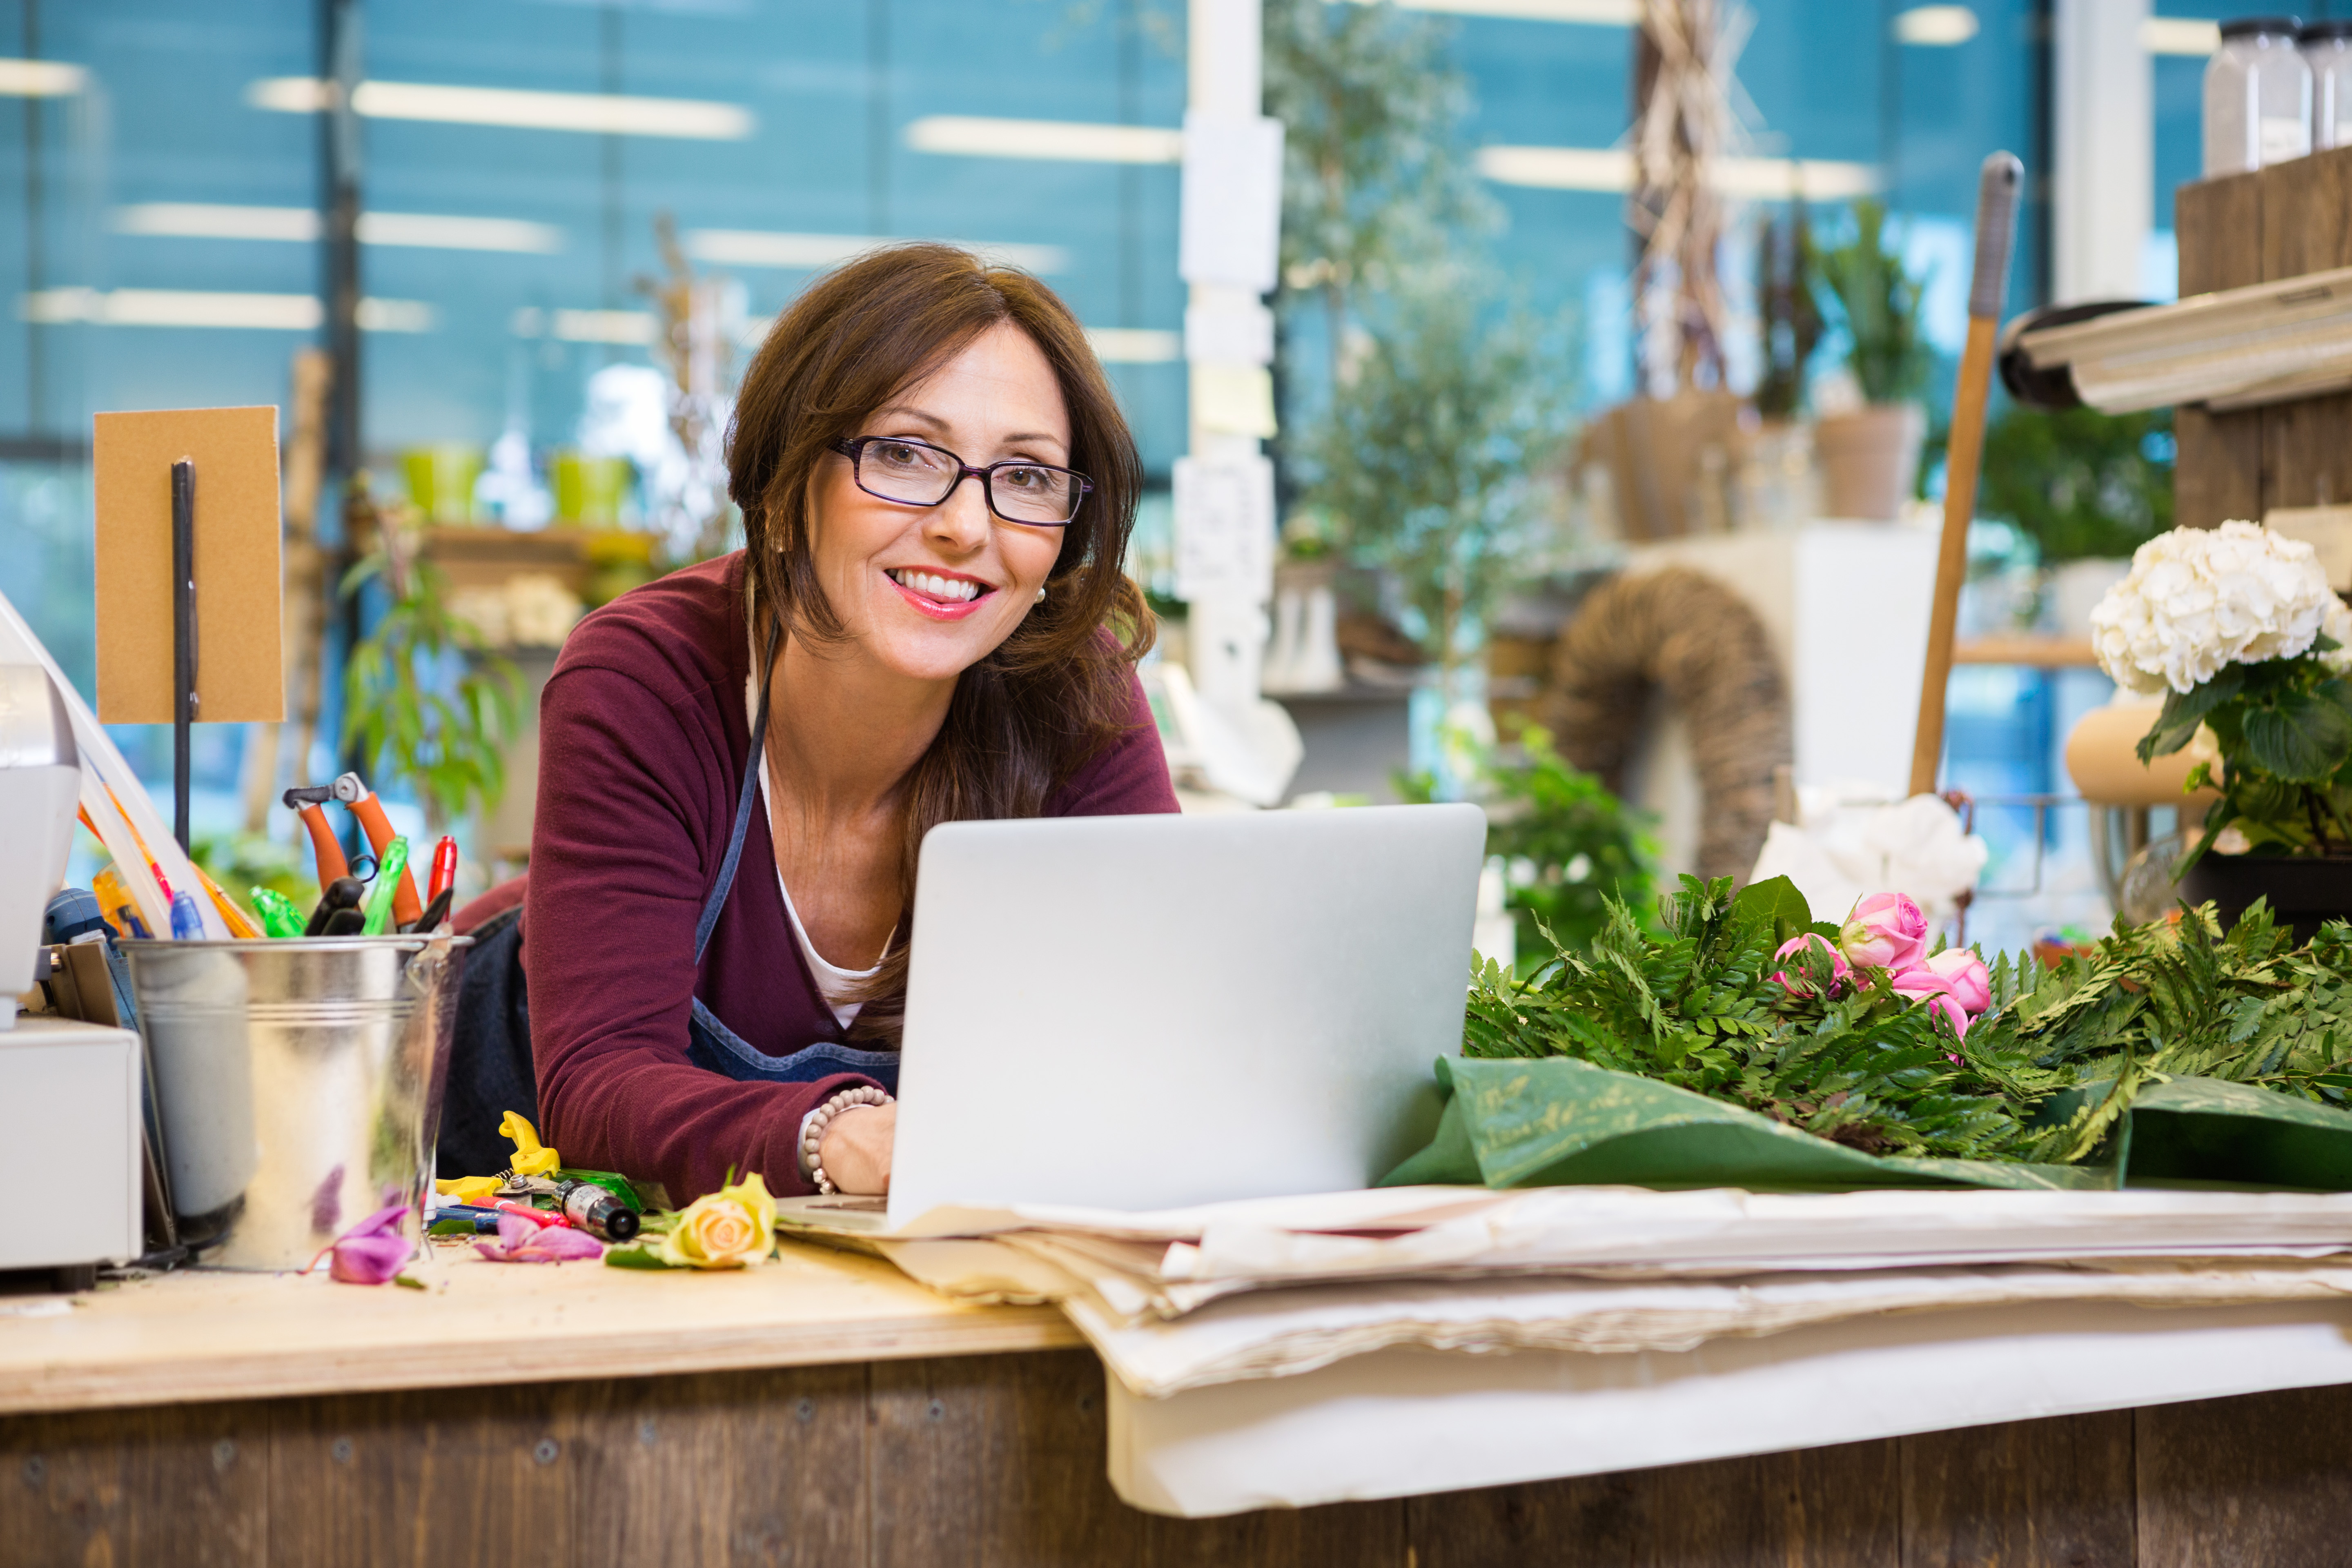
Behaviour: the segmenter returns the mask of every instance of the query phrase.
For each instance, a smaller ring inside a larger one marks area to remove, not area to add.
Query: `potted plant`
[[[2186,903],[2217,903],[2225,929],[2259,897],[2305,941],[2324,920],[2352,915],[2352,614],[2331,590],[2313,547],[2246,521],[2228,521],[2213,531],[2178,528],[2138,547],[2129,574],[2105,595],[2090,617],[2101,667],[2122,686],[2166,698],[2157,721],[2137,748],[2142,763],[2179,751],[2204,729],[2220,761],[2200,763],[2189,774],[2188,788],[2221,791],[2174,872]]]
[[[1819,275],[1837,303],[1847,335],[1846,363],[1865,402],[1861,409],[1822,416],[1815,425],[1815,447],[1824,486],[1824,510],[1832,516],[1892,521],[1914,490],[1926,429],[1925,394],[1932,359],[1921,331],[1923,280],[1911,275],[1885,245],[1884,205],[1865,198],[1853,204],[1857,235],[1849,243],[1818,253]]]
[[[2076,637],[2086,636],[2089,613],[2107,589],[2126,574],[2136,547],[2173,526],[2170,409],[2110,416],[2086,406],[2050,412],[2013,405],[1991,423],[1986,440],[1979,516],[2009,521],[2032,542],[2043,579],[2043,599],[2060,634]]]

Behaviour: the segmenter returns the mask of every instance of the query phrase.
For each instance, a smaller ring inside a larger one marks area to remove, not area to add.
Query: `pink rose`
[[[1904,971],[1916,965],[1924,952],[1927,932],[1927,921],[1916,904],[1906,895],[1889,892],[1860,900],[1840,931],[1839,946],[1849,962],[1856,967],[1873,967]]]
[[[1791,939],[1777,950],[1775,958],[1786,959],[1812,946],[1828,954],[1832,964],[1831,995],[1837,994],[1850,976],[1850,966],[1838,949],[1819,934],[1809,932]],[[1810,996],[1814,994],[1801,972],[1781,971],[1774,973],[1770,978],[1794,996]]]
[[[1972,1017],[1989,1009],[1991,1000],[1989,971],[1971,949],[1948,949],[1891,976],[1891,984],[1896,992],[1914,1000],[1925,1002],[1949,1019],[1958,1037],[1964,1037]]]
[[[1947,983],[1947,992],[1971,1016],[1981,1014],[1991,1005],[1990,976],[1985,964],[1971,948],[1947,949],[1924,960],[1923,966],[1942,977]]]

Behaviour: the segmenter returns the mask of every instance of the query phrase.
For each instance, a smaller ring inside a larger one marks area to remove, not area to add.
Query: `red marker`
[[[457,875],[458,856],[457,847],[453,837],[444,835],[436,846],[432,858],[426,900],[428,904],[453,889]]]

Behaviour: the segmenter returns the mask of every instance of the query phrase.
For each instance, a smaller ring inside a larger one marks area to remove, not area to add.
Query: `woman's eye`
[[[893,466],[912,467],[920,466],[922,455],[919,449],[902,443],[880,443],[873,448],[878,460]]]
[[[1014,489],[1038,489],[1045,478],[1042,471],[1034,468],[1021,468],[1005,469],[1001,473],[1001,481]]]

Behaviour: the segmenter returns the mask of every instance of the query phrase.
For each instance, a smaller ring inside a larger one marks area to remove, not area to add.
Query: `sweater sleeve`
[[[689,1061],[688,1026],[697,980],[694,943],[697,916],[727,844],[734,788],[723,752],[715,752],[658,696],[625,674],[586,664],[557,673],[542,694],[541,773],[524,923],[531,1032],[543,1132],[570,1164],[661,1181],[677,1204],[723,1185],[727,1170],[759,1170],[777,1194],[807,1192],[798,1163],[797,1131],[806,1112],[842,1088],[868,1080],[841,1074],[803,1085],[735,1081]]]

